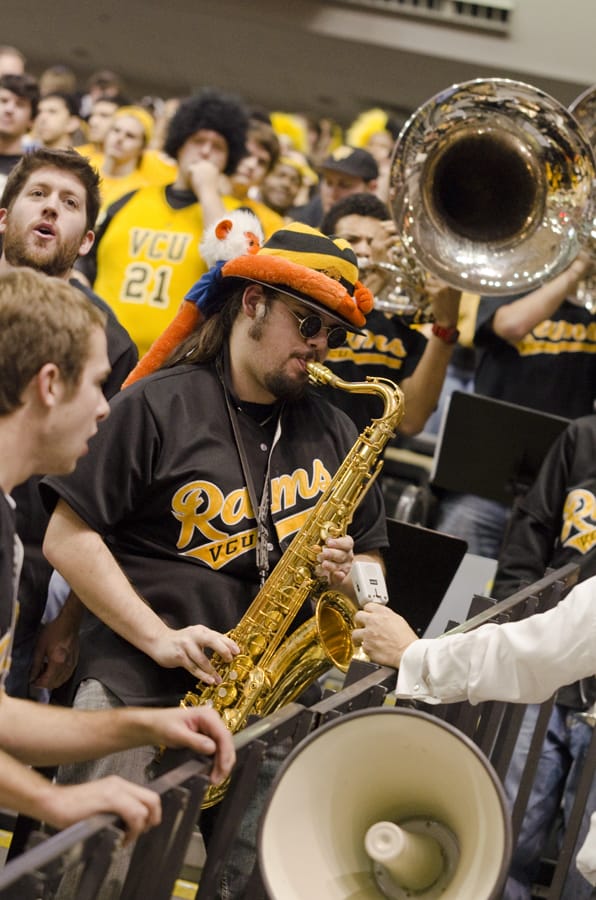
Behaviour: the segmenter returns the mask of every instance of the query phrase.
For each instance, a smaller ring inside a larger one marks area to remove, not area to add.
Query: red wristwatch
[[[460,333],[457,327],[445,327],[435,323],[432,324],[432,334],[436,336],[447,344],[455,344],[458,340]]]

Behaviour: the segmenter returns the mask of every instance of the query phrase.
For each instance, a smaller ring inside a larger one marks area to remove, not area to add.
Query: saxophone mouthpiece
[[[310,361],[306,363],[306,367],[311,383],[316,384],[330,384],[333,386],[338,380],[337,376],[329,369],[320,363],[315,361]]]

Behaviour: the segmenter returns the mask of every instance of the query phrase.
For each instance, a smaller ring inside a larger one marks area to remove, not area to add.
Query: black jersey
[[[596,575],[596,414],[574,420],[552,446],[546,457],[534,484],[514,509],[491,593],[497,599],[509,596],[525,584],[532,583],[542,577],[547,567],[558,568],[573,561],[580,565],[580,581]],[[557,702],[575,708],[588,707],[596,698],[596,679],[583,683],[581,692],[578,685],[559,691]]]
[[[348,382],[365,381],[367,376],[388,379],[398,384],[412,374],[426,347],[426,338],[418,331],[408,326],[400,317],[373,310],[367,317],[366,327],[361,334],[349,333],[345,346],[329,351],[326,364],[337,376]],[[377,395],[356,393],[325,387],[324,394],[327,399],[350,416],[360,431],[382,412],[383,406],[382,401]]]
[[[108,357],[111,369],[103,388],[105,396],[109,399],[117,393],[125,379],[135,366],[138,361],[138,351],[129,334],[119,321],[110,306],[99,296],[76,278],[69,280],[73,286],[82,291],[94,305],[101,309],[107,315],[106,330]]]
[[[112,412],[90,444],[90,451],[70,477],[46,479],[42,487],[50,505],[59,495],[95,530],[103,535],[129,580],[154,610],[172,627],[180,628],[199,623],[224,633],[236,625],[259,588],[256,560],[256,524],[220,380],[214,366],[183,365],[157,373],[127,388],[112,401]],[[272,569],[327,486],[357,437],[352,421],[310,391],[301,401],[285,404],[280,415],[280,434],[274,440],[270,428],[239,412],[237,419],[259,496],[267,470],[270,526],[269,562]],[[165,670],[100,623],[82,649],[78,679],[95,676],[127,703],[171,703],[194,684],[191,676],[182,669]],[[386,546],[385,515],[379,489],[375,484],[355,513],[350,529],[358,553]]]
[[[3,687],[8,674],[16,613],[16,587],[19,577],[21,561],[21,548],[15,531],[15,512],[8,498],[0,490],[0,687]]]
[[[506,297],[483,297],[480,302],[475,339],[475,344],[479,351],[475,383],[476,393],[568,418],[575,418],[593,413],[596,394],[596,317],[583,307],[564,301],[550,318],[538,324],[515,346],[494,334],[491,323],[497,308],[518,298]]]

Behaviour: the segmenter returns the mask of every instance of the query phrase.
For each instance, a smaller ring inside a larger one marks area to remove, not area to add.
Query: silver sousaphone
[[[593,85],[578,96],[568,108],[580,126],[584,135],[589,142],[594,153],[596,146],[596,85]],[[596,312],[596,272],[593,268],[583,280],[579,283],[576,293],[578,300],[592,313]],[[591,234],[587,245],[596,261],[596,217],[592,222]]]
[[[568,108],[580,126],[584,134],[593,149],[596,147],[596,85],[593,85],[578,95]]]
[[[550,96],[530,85],[506,79],[491,78],[471,81],[449,87],[422,105],[409,119],[397,140],[392,157],[390,184],[392,213],[403,242],[412,249],[422,266],[450,285],[474,293],[498,295],[529,291],[566,268],[586,243],[594,217],[593,187],[596,165],[590,144],[571,112]]]

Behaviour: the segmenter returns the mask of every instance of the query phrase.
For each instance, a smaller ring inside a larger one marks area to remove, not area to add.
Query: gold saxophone
[[[332,666],[346,672],[354,651],[352,638],[354,603],[338,591],[326,589],[327,583],[315,575],[320,547],[327,537],[344,535],[358,505],[382,468],[381,454],[404,414],[403,393],[397,385],[387,379],[369,378],[364,382],[345,382],[319,363],[309,362],[307,366],[310,380],[351,392],[379,394],[384,402],[383,415],[365,428],[307,518],[305,525],[296,535],[236,627],[227,634],[240,646],[240,653],[229,663],[214,653],[210,661],[222,680],[214,686],[197,683],[195,692],[190,690],[181,701],[182,706],[211,705],[219,712],[228,729],[234,733],[245,725],[249,715],[263,716],[294,699],[310,684]],[[307,599],[316,601],[315,614],[284,641],[286,634],[299,610]],[[203,806],[217,803],[226,787],[209,787]]]

